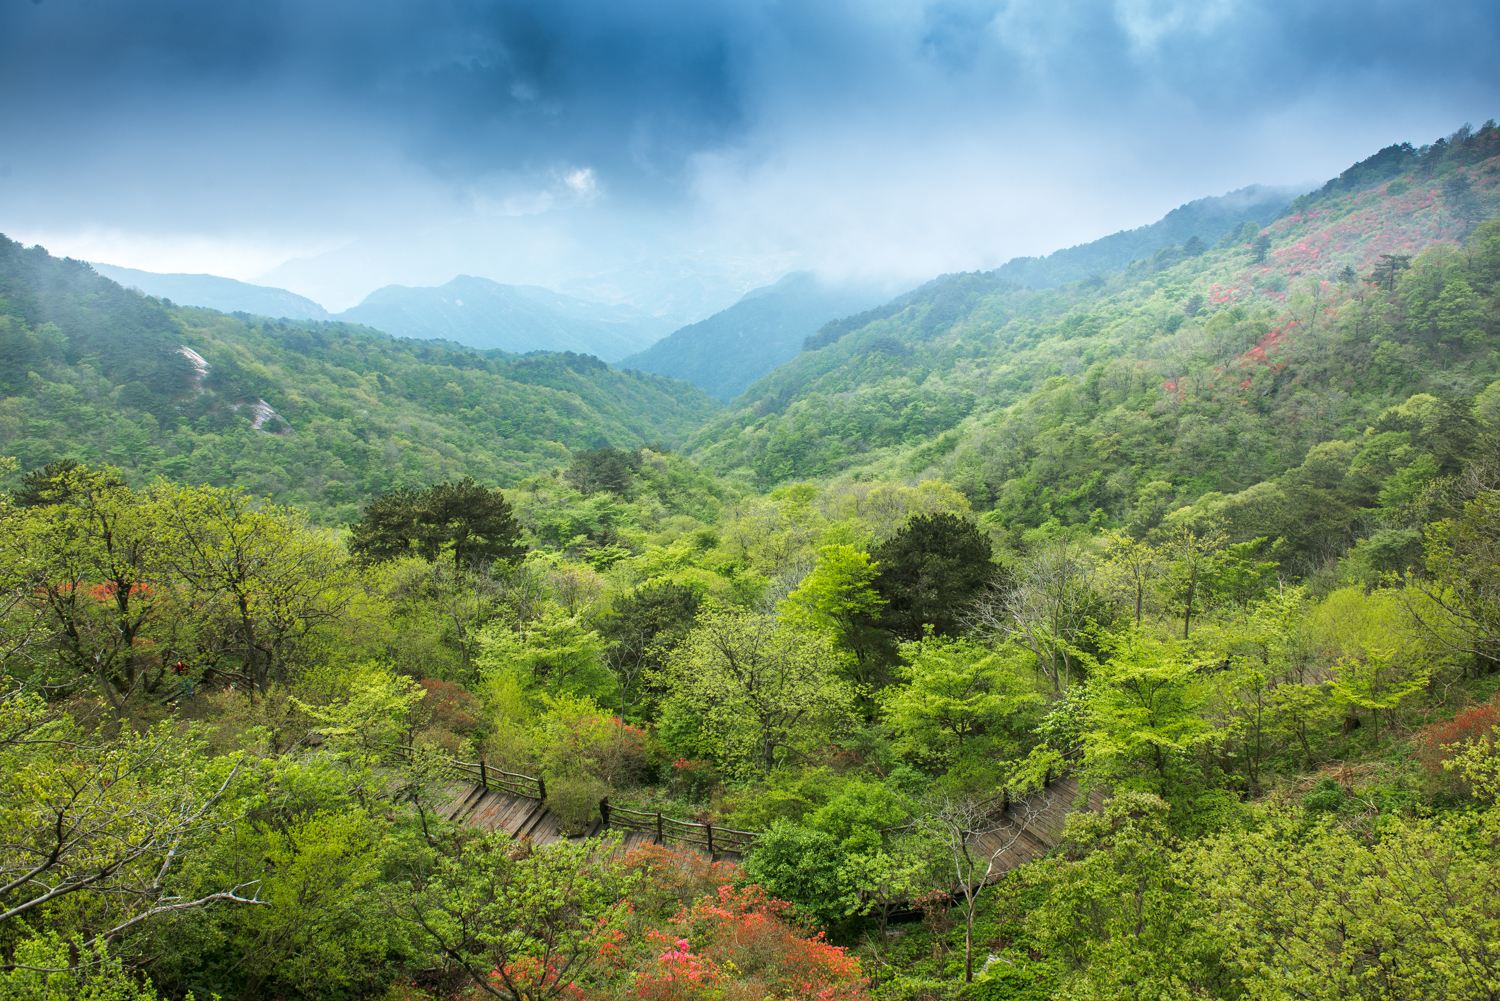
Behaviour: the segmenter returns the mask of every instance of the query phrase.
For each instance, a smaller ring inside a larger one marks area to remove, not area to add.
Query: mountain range
[[[210,275],[160,274],[98,263],[95,270],[125,286],[174,303],[275,318],[318,320],[332,319],[369,326],[396,336],[450,341],[473,348],[520,353],[535,351],[574,351],[613,361],[651,344],[669,329],[670,324],[627,306],[601,304],[534,286],[508,285],[477,277],[459,276],[438,287],[387,286],[374,291],[355,307],[332,315],[316,302],[289,291]]]
[[[682,327],[644,350],[621,361],[621,366],[685,379],[724,402],[736,397],[754,381],[800,352],[806,339],[829,321],[861,310],[885,299],[891,290],[869,283],[832,283],[806,272],[795,272],[772,285],[752,290],[735,304],[699,322]]]
[[[99,263],[95,270],[121,284],[176,303],[277,318],[342,321],[362,324],[399,337],[445,340],[475,348],[520,353],[532,351],[574,351],[641,370],[683,378],[725,402],[798,352],[823,325],[886,301],[894,289],[876,282],[832,282],[801,271],[749,292],[731,306],[667,334],[684,303],[672,303],[652,314],[621,302],[605,302],[535,286],[506,284],[479,277],[460,276],[436,287],[385,286],[369,294],[360,304],[335,315],[311,300],[289,291],[211,275],[154,273]],[[1213,242],[1248,223],[1258,225],[1278,214],[1294,194],[1283,190],[1254,187],[1185,204],[1155,223],[1040,258],[1016,258],[990,274],[996,279],[1034,287],[1048,287],[1106,272],[1189,239]],[[693,289],[690,261],[648,263],[647,268],[666,272],[657,283],[678,290]],[[586,284],[592,295],[608,297],[616,291],[606,275]],[[704,279],[716,288],[724,283],[711,269]],[[709,293],[697,289],[699,309]]]
[[[698,428],[717,405],[690,385],[655,375],[613,370],[595,357],[573,353],[538,353],[513,357],[437,341],[402,339],[347,323],[280,320],[168,304],[122,287],[80,262],[60,259],[0,237],[0,452],[29,469],[61,459],[113,463],[131,474],[243,486],[337,522],[349,518],[367,498],[400,485],[465,475],[506,484],[566,461],[572,451],[604,446],[673,445]]]
[[[95,271],[125,287],[135,289],[147,295],[184,305],[204,307],[227,313],[243,312],[273,318],[316,320],[329,319],[329,314],[322,306],[310,299],[284,289],[253,284],[209,274],[187,274],[157,273],[96,262],[93,266]]]
[[[599,444],[676,443],[707,468],[771,487],[797,478],[945,478],[998,526],[1128,521],[1151,509],[1268,488],[1330,442],[1347,440],[1416,393],[1442,400],[1472,398],[1500,373],[1487,333],[1493,325],[1485,246],[1453,249],[1500,209],[1500,131],[1487,127],[1418,149],[1404,143],[1378,152],[1259,223],[1285,192],[1191,203],[1159,223],[1029,263],[937,278],[888,302],[823,323],[792,357],[748,386],[727,410],[683,382],[637,371],[618,372],[578,353],[513,358],[435,341],[401,340],[352,324],[234,317],[139,297],[87,268],[8,241],[0,247],[0,451],[30,466],[61,457],[114,461],[138,472],[243,484],[324,513],[344,511],[390,482],[470,471],[505,483]],[[646,357],[730,398],[770,348],[787,353],[839,293],[797,274],[673,335]],[[508,302],[482,280],[460,279],[441,293],[466,302]],[[430,301],[437,289],[391,294],[393,316],[403,301]],[[516,294],[523,301],[557,305],[551,294]],[[1095,271],[1133,253],[1126,265]]]
[[[752,474],[763,488],[794,479],[845,476],[860,480],[940,477],[958,486],[995,526],[1017,530],[1049,524],[1123,523],[1211,495],[1227,504],[1282,503],[1279,482],[1333,441],[1356,440],[1387,410],[1418,396],[1462,408],[1500,375],[1493,334],[1500,248],[1491,227],[1478,245],[1459,250],[1480,221],[1500,214],[1500,130],[1490,126],[1418,149],[1405,143],[1382,150],[1290,204],[1265,226],[1240,227],[1212,247],[1201,239],[1158,251],[1121,269],[1056,287],[1026,288],[1001,271],[945,276],[872,311],[826,325],[803,352],[755,384],[693,440],[692,451],[713,470]]]

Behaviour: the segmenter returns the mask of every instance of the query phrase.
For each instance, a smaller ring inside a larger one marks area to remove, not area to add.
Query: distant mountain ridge
[[[571,452],[603,446],[674,445],[703,424],[717,404],[690,385],[653,374],[615,371],[597,358],[573,353],[490,354],[444,342],[401,339],[352,324],[269,319],[164,303],[120,286],[82,262],[60,259],[0,236],[0,456],[14,456],[25,470],[61,459],[114,463],[142,481],[162,474],[186,481],[238,486],[304,507],[326,524],[348,522],[366,499],[397,486],[468,475],[503,486],[566,462]]]
[[[1303,193],[1303,189],[1252,185],[1225,194],[1197,199],[1179,206],[1154,223],[1119,232],[1040,257],[1015,258],[992,272],[995,276],[1030,288],[1051,288],[1118,270],[1129,264],[1195,238],[1210,246],[1249,224],[1261,227],[1278,217],[1296,197]]]
[[[459,276],[438,287],[387,286],[376,290],[358,305],[337,315],[338,320],[363,324],[396,336],[452,341],[470,347],[520,353],[538,350],[572,351],[614,361],[647,347],[668,331],[667,323],[627,306],[603,304],[569,296],[536,286],[509,285],[474,276]]]
[[[127,288],[132,288],[151,296],[169,300],[176,304],[209,308],[228,313],[240,312],[269,317],[303,320],[322,320],[330,318],[328,312],[317,302],[284,289],[253,284],[210,274],[157,273],[95,262],[92,267],[101,275]]]
[[[289,291],[207,274],[166,274],[98,263],[91,265],[101,275],[131,289],[181,305],[292,320],[338,320],[365,325],[399,337],[450,341],[469,347],[520,354],[535,351],[574,351],[613,361],[647,347],[671,329],[671,323],[628,306],[602,303],[536,286],[504,284],[480,277],[458,276],[441,286],[419,287],[392,285],[375,290],[358,305],[334,315],[312,300]]]
[[[752,290],[733,305],[705,319],[680,328],[642,352],[624,358],[620,366],[685,379],[726,402],[780,364],[796,356],[809,336],[829,321],[878,303],[889,292],[869,284],[829,283],[808,272],[795,272],[770,285]]]

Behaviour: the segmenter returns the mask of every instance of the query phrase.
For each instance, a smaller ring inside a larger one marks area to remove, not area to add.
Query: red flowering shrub
[[[722,974],[717,964],[705,957],[694,954],[687,939],[680,938],[669,944],[666,934],[653,929],[646,934],[653,945],[666,945],[648,968],[639,972],[635,981],[635,996],[653,1001],[680,1001],[684,999],[717,996]]]
[[[94,600],[102,602],[115,601],[118,591],[118,586],[115,582],[111,581],[90,587],[89,594]],[[150,585],[144,582],[136,582],[128,585],[127,596],[131,598],[151,598],[156,590]]]
[[[419,710],[425,718],[428,733],[438,744],[451,751],[456,750],[462,738],[476,736],[482,728],[479,700],[459,685],[436,678],[426,678],[418,682],[427,695],[419,704]]]
[[[792,918],[790,904],[768,896],[759,886],[734,886],[735,866],[658,846],[645,846],[626,853],[620,864],[641,879],[634,883],[632,916],[637,923],[634,934],[617,936],[600,950],[616,972],[611,977],[616,992],[597,997],[631,996],[656,1001],[679,1001],[710,997],[722,1001],[760,1001],[771,998],[799,1001],[864,1001],[868,987],[856,958],[802,927]]]
[[[1423,766],[1434,775],[1444,774],[1444,764],[1465,744],[1476,739],[1489,739],[1500,722],[1500,694],[1486,702],[1469,708],[1449,720],[1432,723],[1418,731],[1416,739],[1416,756]]]
[[[736,865],[725,861],[713,861],[695,851],[679,851],[664,845],[646,844],[630,849],[622,859],[626,871],[642,876],[638,897],[641,908],[652,913],[675,914],[699,898],[716,892],[718,887],[728,884],[735,878]]]
[[[570,998],[582,1001],[586,996],[583,990],[558,970],[556,963],[543,961],[533,956],[523,956],[501,968],[492,969],[489,978],[495,989],[509,995],[524,998]]]
[[[822,933],[809,936],[790,919],[790,904],[769,897],[757,886],[736,887],[725,884],[680,913],[652,940],[665,947],[650,956],[636,978],[637,995],[646,999],[673,999],[712,996],[729,1001],[758,1001],[770,997],[811,1001],[865,998],[867,985],[856,957],[824,941]]]

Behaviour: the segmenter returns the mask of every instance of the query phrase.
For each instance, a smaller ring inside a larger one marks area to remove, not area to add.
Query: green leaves
[[[1015,751],[1043,701],[1025,665],[1025,655],[1013,649],[993,650],[971,640],[948,640],[932,637],[902,645],[898,675],[905,683],[887,688],[880,697],[885,721],[896,737],[896,749],[905,756],[938,772],[955,767],[961,757],[992,761]]]
[[[680,734],[684,753],[708,755],[742,776],[764,773],[780,763],[802,759],[853,724],[854,689],[840,676],[838,655],[825,635],[801,633],[767,615],[733,610],[708,611],[669,660],[665,677],[668,693],[663,702],[663,730]]]
[[[1083,736],[1086,767],[1099,779],[1120,781],[1137,780],[1157,792],[1164,791],[1172,765],[1188,751],[1216,737],[1213,728],[1201,712],[1206,695],[1198,679],[1199,665],[1173,646],[1132,629],[1115,638],[1109,656],[1100,662],[1087,686],[1088,727]]]
[[[377,562],[415,553],[432,562],[442,554],[450,555],[456,569],[472,569],[495,561],[516,559],[526,551],[519,542],[520,528],[501,490],[483,487],[467,476],[456,482],[442,482],[421,490],[399,490],[379,496],[366,507],[363,517],[351,527],[350,552],[368,561]]]
[[[578,982],[586,984],[605,963],[606,947],[626,925],[630,910],[627,898],[637,878],[610,861],[609,846],[599,842],[559,843],[533,851],[498,832],[468,841],[457,855],[442,860],[411,906],[427,938],[448,965],[495,994],[518,1001],[530,1001],[572,995]]]

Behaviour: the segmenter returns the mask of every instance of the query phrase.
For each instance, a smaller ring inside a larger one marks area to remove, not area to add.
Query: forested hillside
[[[571,450],[607,444],[673,443],[700,424],[713,402],[689,386],[647,374],[614,372],[592,357],[564,354],[506,357],[443,343],[402,340],[350,325],[293,323],[165,306],[100,277],[84,264],[57,259],[7,240],[0,245],[0,447],[28,468],[65,458],[111,462],[142,480],[160,474],[188,482],[233,485],[305,506],[321,519],[344,520],[371,496],[403,483],[467,474],[507,483],[566,460]]]
[[[806,339],[826,323],[860,311],[883,298],[871,286],[831,283],[805,272],[788,275],[776,283],[747,293],[739,302],[707,318],[676,330],[645,350],[621,360],[620,366],[675,377],[693,383],[721,401],[731,400],[751,384],[800,352]]]
[[[1262,227],[1280,215],[1297,192],[1253,186],[1223,195],[1194,200],[1173,210],[1157,222],[1126,231],[1118,232],[1089,243],[1053,252],[1045,257],[1013,259],[996,270],[995,275],[1015,284],[1033,288],[1050,288],[1103,275],[1175,247],[1187,246],[1190,251],[1211,245],[1242,230],[1248,222]]]
[[[474,348],[514,352],[571,351],[614,361],[656,342],[668,329],[661,321],[624,306],[590,302],[534,286],[509,285],[462,274],[439,287],[386,286],[371,293],[362,302],[338,315],[338,319],[370,326],[397,336],[451,341]]]
[[[1162,251],[1116,274],[1049,290],[1017,288],[999,272],[947,276],[889,305],[824,329],[806,352],[752,388],[738,406],[697,439],[704,461],[721,470],[752,470],[759,485],[855,468],[867,475],[942,475],[1006,526],[1125,520],[1140,506],[1191,499],[1206,491],[1236,493],[1297,466],[1316,443],[1360,435],[1381,412],[1423,392],[1454,401],[1474,396],[1500,373],[1492,340],[1482,334],[1494,315],[1487,235],[1470,236],[1477,222],[1500,208],[1500,135],[1490,127],[1421,149],[1395,146],[1358,165],[1261,230],[1249,225],[1212,247],[1184,245]]]
[[[222,999],[896,1001],[1471,999],[1500,997],[1500,130],[1490,125],[1427,147],[1383,149],[1268,222],[1057,289],[1028,289],[997,273],[948,276],[824,331],[724,415],[679,382],[618,372],[580,356],[497,357],[335,325],[285,325],[163,307],[44,252],[3,245],[1,452],[11,487],[0,506],[0,998]],[[692,454],[638,446],[699,427]]]

